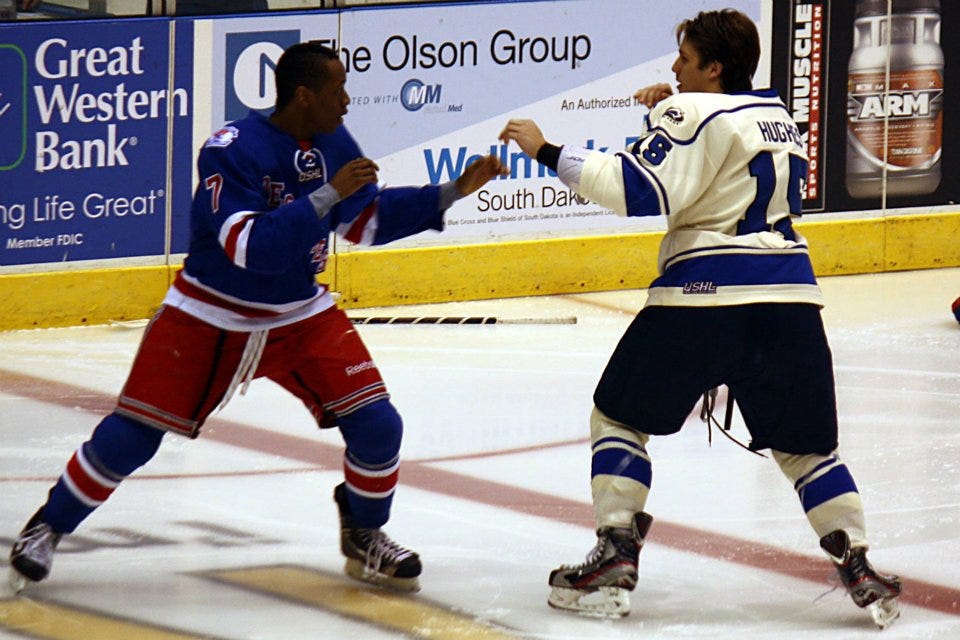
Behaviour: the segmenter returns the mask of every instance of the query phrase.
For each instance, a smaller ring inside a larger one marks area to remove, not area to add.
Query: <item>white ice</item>
[[[352,315],[494,315],[505,318],[577,318],[576,325],[360,326],[404,420],[403,466],[389,534],[422,554],[422,591],[410,599],[478,624],[470,636],[558,639],[627,638],[875,638],[878,631],[835,585],[791,486],[773,462],[747,453],[716,433],[708,446],[705,427],[693,415],[680,434],[651,442],[655,481],[647,510],[655,516],[628,618],[616,621],[590,620],[551,610],[546,603],[548,571],[559,564],[580,562],[595,541],[590,522],[588,417],[593,386],[618,339],[646,297],[642,290],[350,311]],[[62,607],[201,637],[244,639],[469,637],[425,616],[403,632],[327,608],[322,592],[310,604],[211,579],[211,571],[291,565],[337,578],[342,566],[332,488],[341,479],[338,432],[318,432],[303,407],[270,382],[259,380],[210,421],[196,442],[168,435],[157,457],[130,479],[63,544],[49,580],[30,586],[19,601],[0,591],[0,639],[23,638],[6,621],[5,606]],[[883,639],[960,638],[960,328],[948,308],[960,292],[960,269],[823,278],[825,319],[834,354],[841,428],[841,455],[853,473],[865,504],[873,565],[904,578],[903,615]],[[121,389],[142,332],[140,328],[103,326],[0,333],[0,544],[8,545]],[[732,435],[745,441],[746,430],[738,423]],[[805,577],[789,569],[810,563]],[[375,604],[377,592],[360,592]]]

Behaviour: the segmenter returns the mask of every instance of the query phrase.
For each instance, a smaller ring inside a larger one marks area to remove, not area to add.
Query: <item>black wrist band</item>
[[[545,142],[537,152],[536,159],[539,163],[555,171],[557,170],[559,160],[562,147]]]

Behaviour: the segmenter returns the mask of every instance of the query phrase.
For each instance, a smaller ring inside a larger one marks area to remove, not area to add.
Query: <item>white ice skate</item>
[[[902,587],[898,576],[878,574],[866,558],[866,550],[861,547],[851,548],[848,535],[843,530],[837,530],[823,537],[820,542],[821,546],[829,555],[835,564],[839,577],[856,605],[867,610],[875,623],[882,631],[900,617],[898,600]]]
[[[587,617],[618,618],[628,615],[630,610],[629,592],[636,586],[638,577],[638,557],[652,520],[651,516],[643,512],[635,514],[632,526],[623,528],[603,527],[597,531],[597,543],[588,555],[585,562],[578,565],[564,565],[552,571],[549,580],[551,591],[548,597],[548,604],[554,608],[571,611]]]

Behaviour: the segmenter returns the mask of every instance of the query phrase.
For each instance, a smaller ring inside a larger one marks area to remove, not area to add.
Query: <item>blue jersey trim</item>
[[[765,251],[754,246],[741,245],[737,244],[720,245],[696,248],[674,254],[667,261],[664,266],[665,271],[671,269],[677,262],[687,259],[695,254],[720,251],[736,253],[745,253],[749,252],[755,254],[759,251]],[[808,248],[806,244],[798,244],[792,247],[779,250],[785,252],[798,252],[807,255]]]
[[[753,108],[771,108],[783,111],[789,116],[789,112],[784,104],[778,103],[756,102],[758,103],[750,103],[729,109],[715,111],[701,121],[697,128],[691,137],[687,139],[679,139],[672,136],[661,126],[652,127],[651,132],[656,131],[668,138],[671,142],[681,145],[688,145],[694,143],[706,125],[714,119],[719,116]]]
[[[656,175],[643,171],[635,166],[625,154],[621,154],[621,171],[623,178],[627,216],[652,216],[662,214],[669,215],[669,203],[666,191]],[[657,192],[663,197],[664,209],[662,212]]]
[[[810,258],[806,253],[794,252],[790,253],[764,254],[748,253],[716,254],[691,258],[675,264],[669,268],[651,284],[649,288],[662,287],[682,287],[688,283],[709,282],[716,286],[744,286],[794,284],[817,285]]]

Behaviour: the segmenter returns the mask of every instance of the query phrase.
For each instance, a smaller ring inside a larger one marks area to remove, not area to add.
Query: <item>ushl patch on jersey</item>
[[[325,180],[326,170],[324,157],[320,151],[314,147],[297,150],[294,160],[295,166],[299,174],[299,182],[303,183],[313,180],[321,179]]]
[[[205,144],[205,147],[228,147],[239,135],[238,129],[232,126],[225,126],[225,127],[217,131],[209,138]]]

